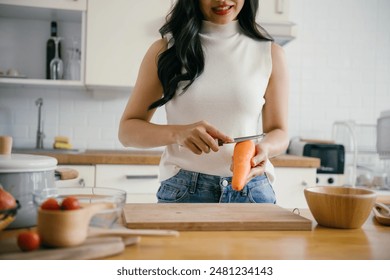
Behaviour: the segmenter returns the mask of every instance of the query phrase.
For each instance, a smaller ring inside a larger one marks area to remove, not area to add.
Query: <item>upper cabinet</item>
[[[81,11],[85,11],[87,6],[87,0],[0,0],[0,3],[3,4],[18,6],[33,7],[42,8],[55,9],[74,10]]]
[[[86,42],[87,46],[86,51],[86,78],[85,82],[87,86],[97,87],[102,86],[129,87],[134,86],[138,73],[138,69],[147,50],[154,41],[160,38],[158,30],[164,22],[165,18],[171,7],[171,0],[156,0],[140,1],[118,0],[114,1],[98,0],[88,1],[87,37]]]
[[[258,19],[262,22],[288,22],[289,20],[289,0],[259,0],[259,8]]]
[[[87,88],[111,87],[128,89],[135,85],[139,67],[145,54],[152,43],[160,38],[159,29],[165,22],[165,18],[172,7],[174,0],[150,0],[146,1],[132,0],[117,0],[113,1],[97,0],[0,0],[0,85],[31,85],[61,87],[89,87]],[[282,45],[295,38],[295,25],[289,21],[289,0],[259,0],[259,12],[256,18],[264,28],[274,37],[276,42]],[[61,57],[63,61],[64,71],[64,79],[56,80],[47,79],[46,68],[46,44],[51,35],[51,21],[57,22],[58,30],[58,36],[62,37],[61,46]],[[69,75],[69,69],[75,70],[79,75]]]
[[[84,86],[84,81],[85,31],[87,0],[0,0],[0,85],[7,85],[12,84],[53,86],[57,87],[66,86]],[[51,37],[51,22],[56,21],[58,28],[56,36],[61,37],[61,50],[60,54],[63,64],[63,78],[58,80],[46,79],[46,48],[48,39]],[[68,74],[71,69],[78,74],[77,76]]]
[[[275,40],[275,42],[283,46],[292,40],[296,38],[297,34],[297,28],[295,24],[290,21],[290,0],[259,0],[259,8],[257,16],[257,20],[261,25]]]

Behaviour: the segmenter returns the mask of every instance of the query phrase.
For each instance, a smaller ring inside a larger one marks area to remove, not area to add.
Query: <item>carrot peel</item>
[[[233,171],[232,184],[232,188],[237,191],[241,191],[244,187],[246,183],[248,175],[250,171],[252,166],[251,161],[255,154],[255,144],[251,139],[246,141],[240,142],[235,145],[233,155]]]

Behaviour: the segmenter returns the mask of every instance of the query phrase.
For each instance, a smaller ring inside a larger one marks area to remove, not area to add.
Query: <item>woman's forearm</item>
[[[118,136],[120,141],[125,147],[146,148],[151,148],[164,146],[175,143],[174,133],[175,129],[175,126],[167,125],[162,125],[151,123],[147,121],[138,119],[127,119],[129,120],[122,121],[119,130]]]
[[[287,150],[289,142],[289,140],[287,132],[281,129],[275,129],[271,131],[265,136],[265,137],[259,144],[262,148],[267,154],[269,159],[283,153]]]

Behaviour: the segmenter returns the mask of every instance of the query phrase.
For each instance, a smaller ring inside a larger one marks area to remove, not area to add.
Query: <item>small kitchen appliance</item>
[[[389,180],[390,174],[390,110],[381,112],[380,116],[377,121],[377,140],[376,144],[377,152],[381,161],[383,162],[383,169],[384,173],[383,174],[382,187],[385,189],[390,189],[390,178]]]
[[[317,177],[316,179],[317,185],[326,186],[324,185],[340,186],[344,184],[345,151],[344,146],[340,144],[310,140],[304,140],[299,138],[295,138],[290,141],[290,144],[286,153],[299,156],[315,157],[320,159],[320,166],[317,170]]]

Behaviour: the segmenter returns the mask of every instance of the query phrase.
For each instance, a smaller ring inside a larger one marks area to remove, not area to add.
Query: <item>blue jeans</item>
[[[162,181],[157,193],[158,203],[276,203],[275,193],[266,175],[259,176],[254,178],[240,191],[233,190],[231,186],[231,177],[222,177],[183,170],[180,170],[176,175],[166,180]]]

